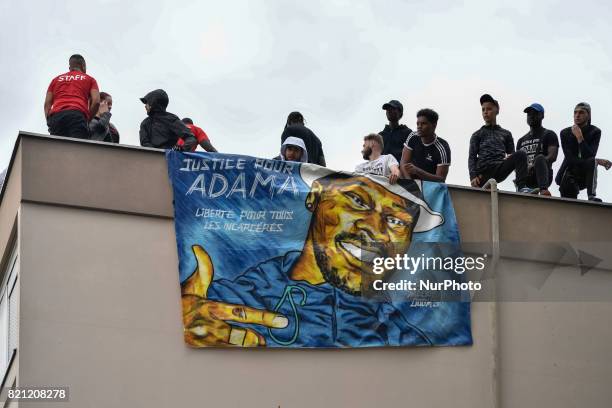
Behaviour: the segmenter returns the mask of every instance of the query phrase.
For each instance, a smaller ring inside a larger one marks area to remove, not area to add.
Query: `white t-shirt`
[[[355,167],[355,172],[361,173],[365,173],[383,176],[388,177],[391,173],[391,169],[394,165],[398,165],[398,162],[394,156],[390,154],[382,155],[377,159],[365,162],[360,164]]]

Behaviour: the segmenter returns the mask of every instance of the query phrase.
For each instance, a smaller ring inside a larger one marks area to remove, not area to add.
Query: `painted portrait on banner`
[[[402,296],[369,296],[366,290],[373,280],[372,259],[391,258],[414,251],[458,251],[459,235],[450,197],[445,185],[404,180],[390,185],[384,177],[335,171],[315,165],[255,158],[246,156],[203,153],[170,152],[166,155],[174,195],[175,217],[185,341],[191,346],[294,347],[313,348],[454,345],[472,344],[469,299],[425,302]],[[434,248],[429,243],[443,244]]]

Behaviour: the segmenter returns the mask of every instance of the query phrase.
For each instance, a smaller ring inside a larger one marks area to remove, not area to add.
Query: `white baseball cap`
[[[363,173],[353,173],[342,171],[335,171],[327,168],[312,164],[303,163],[300,167],[300,175],[303,181],[310,187],[312,187],[313,182],[321,178],[334,174],[343,174],[352,177],[365,177],[382,186],[389,191],[399,196],[419,205],[419,215],[417,223],[413,232],[423,232],[431,230],[443,224],[445,219],[442,214],[432,210],[424,199],[417,196],[405,188],[398,184],[389,184],[387,177]],[[419,180],[404,180],[414,182],[420,192],[422,192],[422,182]]]

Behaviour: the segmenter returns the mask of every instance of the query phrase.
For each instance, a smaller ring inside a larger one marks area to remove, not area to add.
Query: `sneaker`
[[[545,189],[541,189],[539,192],[540,195],[545,196],[552,196],[552,195],[549,190]]]
[[[528,187],[525,187],[518,189],[519,194],[520,193],[531,194],[535,193],[533,191],[534,189]],[[536,189],[534,190],[538,190],[540,189]]]
[[[588,201],[597,202],[601,202],[603,201],[599,198],[595,196],[589,196],[588,199]]]

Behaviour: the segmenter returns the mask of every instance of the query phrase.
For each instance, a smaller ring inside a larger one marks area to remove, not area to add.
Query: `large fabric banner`
[[[428,283],[423,290],[415,290],[415,282],[463,282],[462,275],[441,266],[425,268],[427,259],[457,259],[461,254],[458,228],[448,190],[445,184],[400,180],[392,186],[384,177],[335,171],[314,165],[216,153],[185,153],[168,151],[166,155],[173,192],[185,342],[194,347],[225,346],[250,346],[320,348],[445,345],[467,345],[472,344],[469,293],[461,289],[438,291]]]

